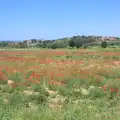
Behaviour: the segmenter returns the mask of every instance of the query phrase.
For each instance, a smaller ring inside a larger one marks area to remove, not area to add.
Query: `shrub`
[[[57,45],[56,44],[52,44],[51,48],[54,49],[58,48],[57,47]]]
[[[106,48],[107,47],[107,43],[108,42],[105,41],[101,42],[101,46],[102,48]]]

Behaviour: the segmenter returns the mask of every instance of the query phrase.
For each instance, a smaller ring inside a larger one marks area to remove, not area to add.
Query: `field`
[[[120,62],[120,49],[108,49],[88,49],[70,50],[66,49],[50,50],[37,50],[1,50],[0,53],[0,119],[3,120],[97,120],[119,120],[120,110]]]

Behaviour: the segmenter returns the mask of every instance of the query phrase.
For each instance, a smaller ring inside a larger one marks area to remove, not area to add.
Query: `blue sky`
[[[60,38],[69,36],[82,34],[89,35],[99,35],[116,36],[120,36],[120,0],[0,0],[0,40],[22,40],[34,38],[39,39],[39,38],[50,39]]]

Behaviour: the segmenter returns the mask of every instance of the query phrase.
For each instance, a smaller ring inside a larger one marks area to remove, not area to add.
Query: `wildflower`
[[[114,92],[118,93],[118,89],[116,88],[110,88],[110,92],[113,93]]]
[[[110,92],[113,93],[114,92],[114,88],[110,88]]]
[[[17,86],[17,84],[15,83],[13,83],[11,84],[12,88],[16,88]]]
[[[105,85],[100,87],[105,91],[107,90],[107,86]]]

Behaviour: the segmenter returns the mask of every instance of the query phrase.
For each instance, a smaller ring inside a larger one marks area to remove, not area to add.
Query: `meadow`
[[[24,50],[1,50],[0,53],[0,119],[3,120],[97,120],[119,120],[120,110],[120,49],[118,48],[114,49],[114,48],[99,49],[80,49],[79,50],[73,49],[60,49],[52,50],[48,49]]]

